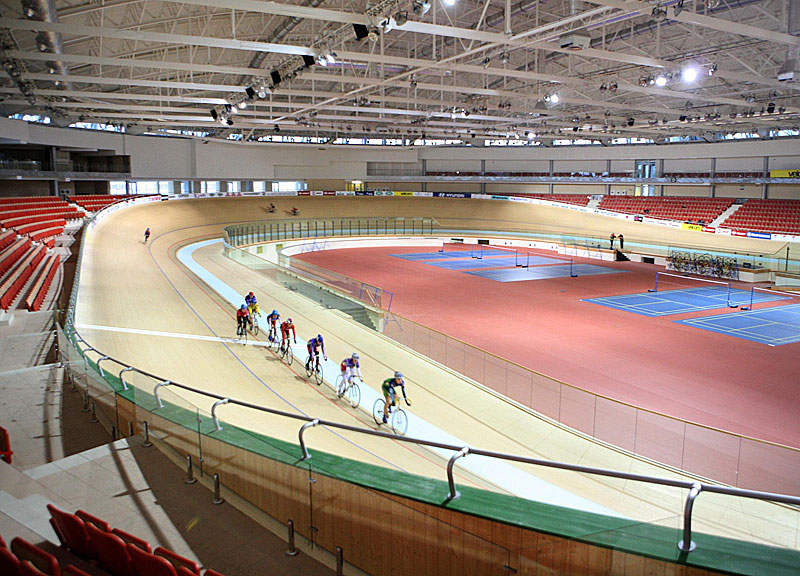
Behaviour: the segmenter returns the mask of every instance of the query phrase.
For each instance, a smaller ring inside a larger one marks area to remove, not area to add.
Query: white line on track
[[[107,331],[154,336],[195,340],[208,341],[223,343],[232,343],[241,344],[241,340],[237,338],[225,338],[178,333],[130,328],[117,327],[85,324],[76,324],[76,328],[103,331]],[[254,341],[247,340],[246,344],[255,346],[268,347],[270,342]]]

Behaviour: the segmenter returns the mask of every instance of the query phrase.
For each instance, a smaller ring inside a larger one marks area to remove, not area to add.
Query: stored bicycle
[[[388,419],[388,424],[397,435],[405,435],[408,428],[408,420],[406,412],[398,406],[390,407],[390,415]],[[377,425],[380,426],[384,424],[383,419],[385,403],[383,399],[378,398],[373,407],[373,417]]]
[[[341,373],[337,378],[336,385],[337,397],[339,398],[346,397],[353,408],[357,408],[359,406],[361,399],[361,393],[359,384],[356,381],[356,377],[351,378],[348,384],[342,390],[343,377]]]
[[[306,374],[308,378],[313,378],[318,386],[322,384],[323,380],[323,371],[322,366],[319,362],[319,356],[316,357],[316,366],[314,367],[311,366],[313,360],[310,354],[306,360],[305,366]]]
[[[287,364],[291,366],[293,359],[293,351],[290,344],[288,339],[283,340],[279,349],[279,353],[282,360],[285,360]]]

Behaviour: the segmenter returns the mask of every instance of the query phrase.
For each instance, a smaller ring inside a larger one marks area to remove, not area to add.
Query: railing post
[[[213,504],[218,505],[224,502],[224,499],[220,495],[220,488],[219,477],[218,473],[214,473],[213,478],[214,493],[214,497]]]
[[[216,414],[216,410],[218,406],[223,405],[229,403],[229,398],[224,398],[219,400],[213,404],[211,411],[212,418],[215,426],[216,431],[223,430],[219,422],[218,418]]]
[[[170,380],[166,380],[166,381],[156,384],[154,388],[154,396],[157,402],[158,406],[158,408],[163,408],[163,403],[161,399],[158,394],[158,389],[163,386],[166,386],[172,383],[171,382]]]
[[[449,492],[447,500],[450,501],[458,498],[460,494],[456,489],[453,474],[453,468],[456,460],[469,454],[471,450],[467,445],[460,450],[452,455],[447,464],[447,475],[449,487]]]
[[[683,552],[687,553],[692,551],[696,548],[696,544],[691,539],[691,529],[693,505],[695,500],[702,490],[702,485],[699,483],[695,483],[690,490],[685,504],[684,513],[683,539],[679,541],[678,548]]]
[[[131,366],[122,369],[119,374],[119,378],[123,388],[123,390],[128,390],[129,388],[127,384],[124,380],[123,375],[126,372],[135,370],[135,368]]]
[[[307,422],[303,425],[299,431],[299,441],[301,449],[303,456],[301,459],[302,462],[311,458],[304,441],[304,433],[306,429],[319,425],[319,419],[314,419],[314,420]]]
[[[293,556],[297,555],[299,551],[295,545],[295,535],[294,524],[292,520],[288,520],[287,524],[288,536],[288,548],[286,552],[286,556]]]
[[[342,547],[338,546],[336,548],[336,576],[343,576],[343,566],[344,562],[343,557],[343,551]]]
[[[143,423],[144,431],[144,439],[143,446],[146,447],[150,447],[152,446],[152,442],[150,440],[149,429],[149,425],[148,421],[145,420]]]
[[[99,421],[96,414],[96,405],[94,399],[91,399],[91,416],[90,423],[95,423],[99,422]]]
[[[185,482],[187,484],[193,484],[197,482],[197,480],[194,476],[192,459],[191,455],[187,455],[186,460],[187,458],[187,476]]]
[[[100,365],[100,362],[110,359],[110,356],[105,355],[107,356],[103,356],[97,360],[96,365],[100,374],[101,378],[104,378],[104,371]]]

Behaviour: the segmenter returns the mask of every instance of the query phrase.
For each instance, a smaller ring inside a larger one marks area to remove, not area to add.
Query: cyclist
[[[325,347],[322,335],[318,335],[307,342],[307,348],[309,355],[309,360],[306,367],[310,369],[312,361],[316,360],[316,364],[315,369],[319,364],[319,348],[321,348],[324,360],[327,360],[327,356],[325,351]]]
[[[256,297],[252,291],[245,297],[245,302],[248,306],[248,311],[252,320],[256,316],[260,317],[260,310],[257,301]]]
[[[248,308],[246,304],[242,304],[240,308],[237,311],[236,318],[237,316],[237,335],[240,329],[241,328],[247,329],[247,325],[250,323],[250,319],[248,311]]]
[[[398,385],[402,390],[403,396],[407,406],[411,406],[411,402],[407,397],[402,373],[398,372],[395,372],[393,377],[386,379],[382,384],[382,389],[385,401],[384,413],[383,418],[383,423],[388,423],[388,415],[391,414],[391,407],[396,405],[395,389]],[[390,397],[391,399],[391,406],[390,403]]]
[[[289,336],[289,332],[292,332],[293,339],[295,344],[297,343],[296,336],[295,327],[291,318],[290,317],[280,325],[282,339],[281,342],[281,347],[288,346]]]
[[[280,315],[277,310],[273,310],[266,318],[268,322],[269,326],[269,341],[271,342],[278,338],[278,327],[280,319]]]
[[[150,228],[148,227],[144,233],[144,243],[146,244],[151,234]]]
[[[363,381],[363,378],[360,371],[359,356],[358,352],[353,352],[351,356],[343,360],[340,365],[342,374],[342,382],[339,389],[338,388],[337,393],[340,397],[344,392],[348,385],[352,382],[352,378],[356,375]]]

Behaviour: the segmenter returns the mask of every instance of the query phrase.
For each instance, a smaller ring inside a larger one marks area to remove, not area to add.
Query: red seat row
[[[6,463],[11,464],[12,460],[13,451],[11,448],[10,437],[8,431],[4,427],[0,426],[0,459],[4,460]],[[2,541],[1,537],[0,541]]]
[[[738,210],[723,222],[722,226],[736,229],[795,234],[800,233],[800,200],[794,199],[763,199],[758,198],[747,200]]]
[[[54,201],[59,200],[53,196],[16,196],[14,197],[4,197],[0,198],[0,205],[6,204],[23,203],[23,202],[30,203],[45,203]]]
[[[0,252],[9,246],[15,241],[17,236],[15,232],[11,230],[7,230],[0,233]]]
[[[64,226],[56,226],[45,229],[36,232],[29,235],[32,241],[43,241],[46,239],[52,240],[52,242],[48,241],[47,243],[48,247],[52,247],[54,245],[55,237],[62,234],[64,231]]]
[[[8,273],[0,286],[0,307],[4,310],[8,310],[11,304],[20,292],[25,284],[30,278],[39,263],[44,257],[46,251],[45,247],[41,245],[37,245],[29,250],[22,259],[15,264]]]
[[[40,230],[57,227],[59,226],[63,228],[66,224],[66,220],[62,219],[51,219],[16,227],[15,229],[18,234],[25,235]]]
[[[23,216],[13,215],[6,215],[0,214],[0,225],[7,228],[11,228],[45,220],[60,218],[67,220],[73,220],[85,217],[85,212],[79,211],[75,207],[70,207],[66,209],[60,209],[53,211],[44,211],[38,214],[28,214]]]
[[[84,511],[80,510],[73,514],[60,510],[51,504],[47,506],[51,516],[50,521],[63,547],[85,560],[95,563],[113,576],[200,576],[201,570],[197,563],[162,547],[158,547],[153,551],[146,541],[111,526],[106,522]],[[211,570],[205,570],[205,576],[222,576]]]
[[[27,252],[31,244],[30,240],[23,238],[14,241],[14,242],[0,253],[0,277],[1,277],[16,264],[19,259]]]
[[[48,292],[53,279],[58,269],[60,262],[60,257],[54,254],[49,257],[44,266],[40,268],[32,286],[25,300],[26,306],[29,311],[38,311]]]

